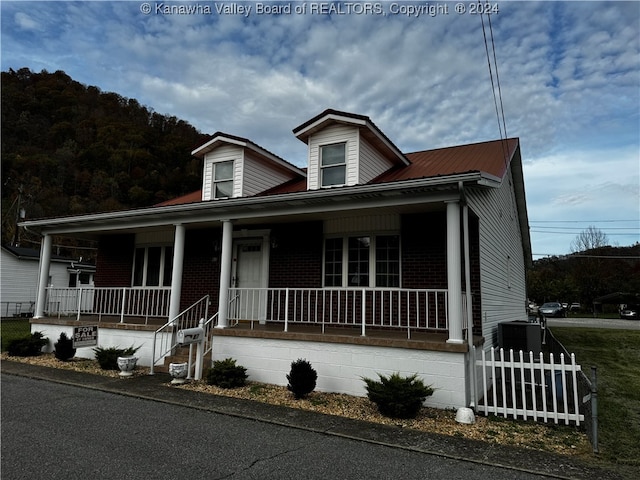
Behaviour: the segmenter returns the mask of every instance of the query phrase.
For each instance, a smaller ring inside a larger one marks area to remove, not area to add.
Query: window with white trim
[[[135,248],[134,262],[132,286],[171,286],[172,274],[173,250],[173,246],[149,246]]]
[[[213,164],[213,198],[218,199],[229,198],[233,196],[233,182],[234,166],[233,161],[226,161]]]
[[[346,183],[346,143],[340,143],[338,144],[325,145],[320,147],[320,168],[321,186],[324,187],[343,185]]]
[[[324,263],[324,287],[389,287],[396,288],[400,287],[400,246],[399,235],[382,235],[374,236],[361,235],[357,236],[325,238]]]

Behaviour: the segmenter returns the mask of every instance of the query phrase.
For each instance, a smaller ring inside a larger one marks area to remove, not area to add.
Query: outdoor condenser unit
[[[516,352],[521,351],[526,352],[533,351],[534,355],[538,355],[542,351],[541,336],[541,326],[539,322],[516,321],[504,322],[499,324],[498,335],[499,346],[507,352],[512,349]]]

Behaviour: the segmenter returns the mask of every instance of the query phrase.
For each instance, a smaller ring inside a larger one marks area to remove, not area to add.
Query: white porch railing
[[[205,329],[205,348],[208,347],[209,337],[209,330],[212,328],[214,319],[208,317],[209,296],[206,295],[165,324],[154,332],[154,337],[152,347],[152,358],[150,374],[154,374],[154,366],[163,362],[165,357],[172,354],[178,345],[176,338],[177,332],[184,329],[193,328],[200,326],[203,319],[202,324]],[[190,348],[189,361],[189,375],[191,373],[192,352]],[[205,324],[204,319],[208,319],[206,323]]]
[[[558,361],[551,353],[546,360],[542,352],[535,356],[532,351],[528,353],[491,349],[488,354],[480,348],[480,359],[477,358],[478,352],[473,348],[476,367],[481,369],[479,376],[481,390],[478,396],[477,412],[486,415],[492,414],[501,416],[547,422],[552,421],[557,424],[562,421],[567,425],[573,422],[577,425],[584,421],[584,415],[580,413],[580,406],[584,399],[579,399],[577,375],[581,370],[581,366],[575,363],[575,354],[570,354],[570,363],[566,363],[564,354],[560,354]]]
[[[419,290],[367,288],[361,289],[335,288],[317,289],[293,288],[231,288],[230,295],[229,321],[274,322],[282,323],[285,332],[291,324],[311,324],[321,326],[323,332],[327,326],[347,325],[360,327],[363,336],[367,327],[382,327],[406,330],[409,339],[412,331],[419,330],[439,331],[448,329],[447,299],[448,293],[446,289],[423,289]]]
[[[75,315],[79,319],[81,314],[90,315],[97,315],[101,321],[102,316],[116,316],[120,318],[120,322],[124,322],[125,317],[140,317],[145,318],[145,322],[152,317],[169,317],[170,287],[103,287],[81,288],[66,288],[48,287],[47,292],[47,301],[45,310],[48,316]]]

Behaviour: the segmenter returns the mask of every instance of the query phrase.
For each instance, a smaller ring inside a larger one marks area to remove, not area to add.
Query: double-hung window
[[[389,287],[396,288],[400,287],[400,243],[398,235],[382,235],[372,236],[361,235],[355,236],[329,238],[325,239],[324,266],[324,287]]]
[[[216,199],[229,198],[233,196],[233,180],[234,168],[233,161],[226,161],[213,164],[213,198]]]
[[[173,255],[173,246],[150,246],[148,247],[137,247],[135,251],[132,286],[171,286]]]
[[[335,144],[320,146],[320,168],[321,186],[325,187],[343,185],[346,183],[346,143]]]

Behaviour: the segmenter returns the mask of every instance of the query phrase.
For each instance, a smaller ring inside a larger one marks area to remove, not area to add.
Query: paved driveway
[[[596,328],[617,329],[640,330],[640,321],[636,320],[614,319],[607,319],[587,317],[576,318],[570,317],[568,318],[551,318],[547,319],[547,325],[550,327],[575,327]]]

